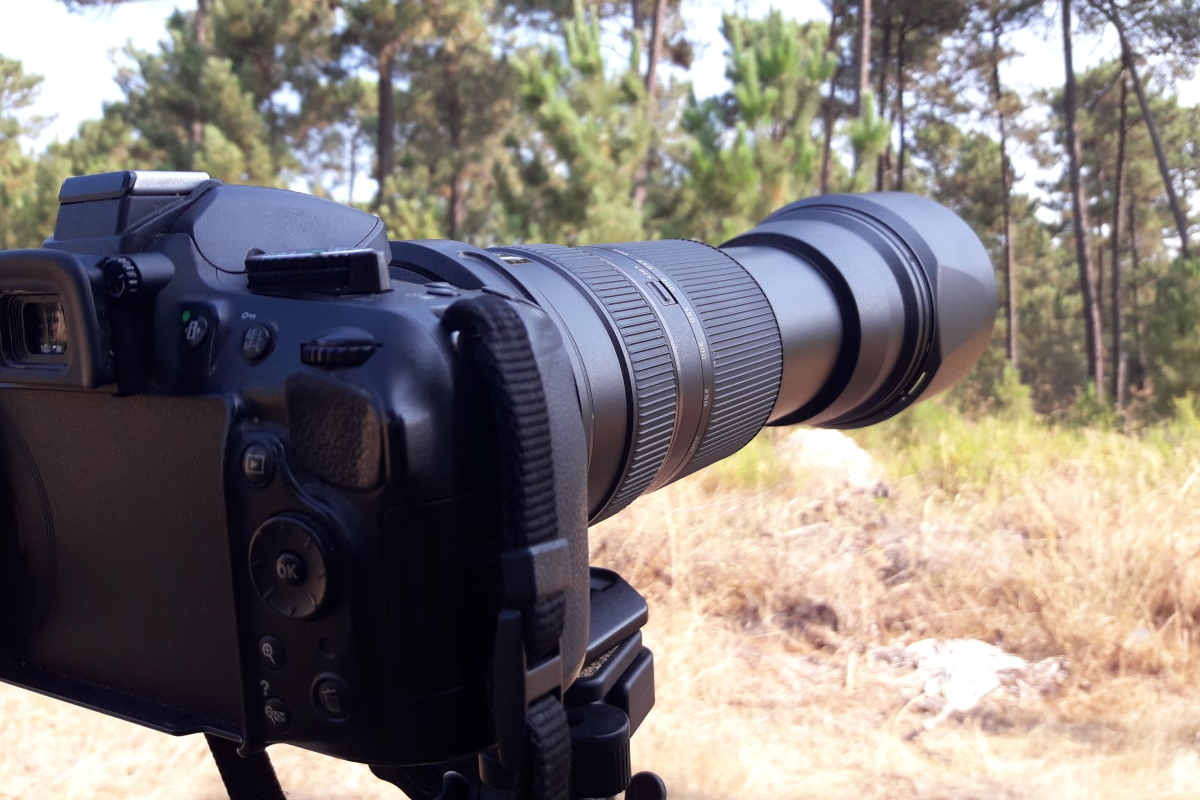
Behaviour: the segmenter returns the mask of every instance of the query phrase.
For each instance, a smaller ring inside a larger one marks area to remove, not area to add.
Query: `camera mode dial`
[[[329,595],[328,552],[317,524],[296,514],[274,516],[258,528],[250,542],[250,566],[253,583],[260,597],[276,612],[293,619],[306,619],[316,616],[322,609]]]

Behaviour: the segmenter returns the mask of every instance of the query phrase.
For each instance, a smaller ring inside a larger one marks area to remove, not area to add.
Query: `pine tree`
[[[681,219],[689,226],[681,234],[702,237],[731,236],[754,224],[773,209],[817,191],[822,147],[816,133],[816,119],[822,104],[822,91],[834,73],[836,62],[826,49],[827,29],[823,23],[795,23],[774,10],[768,17],[757,21],[726,15],[723,30],[729,45],[726,74],[732,85],[726,94],[698,102],[693,96],[684,113],[684,127],[693,141],[679,205]]]
[[[1165,41],[1169,46],[1179,69],[1200,60],[1200,24],[1195,20],[1194,7],[1189,3],[1148,3],[1143,0],[1135,0],[1122,4],[1114,0],[1089,0],[1092,7],[1098,11],[1117,33],[1123,64],[1135,93],[1145,126],[1153,144],[1155,157],[1180,244],[1180,253],[1185,260],[1190,256],[1187,213],[1177,193],[1170,174],[1171,169],[1142,79],[1143,70],[1134,36],[1146,39],[1148,46],[1161,47]]]
[[[463,2],[451,5],[431,22],[430,39],[412,53],[408,62],[407,88],[401,93],[399,174],[396,178],[400,204],[429,203],[440,236],[474,241],[498,237],[501,221],[494,213],[496,188],[493,173],[496,162],[504,158],[503,141],[513,117],[515,71],[494,53],[490,3]]]
[[[631,202],[639,172],[643,169],[651,137],[644,109],[645,85],[634,54],[624,68],[610,74],[604,59],[599,15],[576,4],[576,17],[563,23],[561,48],[530,48],[513,61],[519,78],[520,112],[529,124],[515,127],[507,140],[510,160],[496,169],[500,192],[512,237],[523,241],[538,240],[575,244],[648,238],[643,212]],[[647,185],[661,188],[661,182],[650,180]]]
[[[48,234],[48,230],[39,233],[36,227],[38,202],[31,197],[36,188],[35,162],[25,151],[25,139],[33,133],[37,123],[23,117],[22,112],[32,104],[41,82],[40,76],[26,74],[21,63],[0,55],[0,248],[32,247]]]
[[[1065,137],[1070,187],[1071,215],[1085,327],[1085,344],[1088,360],[1089,376],[1097,396],[1102,397],[1106,390],[1102,335],[1102,323],[1099,291],[1088,238],[1091,230],[1081,164],[1082,157],[1076,122],[1077,106],[1077,81],[1073,60],[1072,0],[1062,0],[1061,5],[1065,76],[1063,102]]]

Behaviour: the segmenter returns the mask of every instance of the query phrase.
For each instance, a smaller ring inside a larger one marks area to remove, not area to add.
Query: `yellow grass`
[[[617,569],[649,597],[652,613],[645,637],[656,656],[658,704],[634,740],[634,767],[662,773],[673,800],[720,798],[923,798],[949,800],[1200,797],[1200,518],[1200,430],[1193,419],[1133,436],[1093,430],[1061,430],[1024,418],[966,421],[937,406],[925,406],[896,421],[854,435],[879,463],[878,479],[849,474],[844,463],[812,457],[788,431],[770,431],[736,457],[644,499],[592,532],[593,563]],[[0,798],[221,798],[221,787],[200,739],[174,740],[8,688],[0,688]],[[998,699],[934,726],[895,672],[872,656],[873,648],[926,637],[983,639],[1029,660],[1065,656],[1070,676],[1058,691],[1017,701]],[[401,796],[361,768],[281,747],[271,751],[290,797],[344,799]]]

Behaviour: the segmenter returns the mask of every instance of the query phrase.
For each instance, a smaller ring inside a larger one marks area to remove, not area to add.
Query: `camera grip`
[[[551,421],[541,374],[525,323],[509,302],[493,295],[486,294],[454,303],[446,312],[442,322],[458,334],[457,348],[473,364],[485,385],[494,425],[501,520],[501,607],[493,664],[492,707],[501,760],[506,767],[523,773],[523,779],[548,790],[544,797],[566,797],[569,777],[569,728],[561,702],[562,660],[561,643],[570,573],[568,543],[559,527]]]

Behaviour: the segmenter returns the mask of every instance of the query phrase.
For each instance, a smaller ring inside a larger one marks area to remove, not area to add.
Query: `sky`
[[[48,120],[32,147],[38,150],[53,141],[70,139],[81,121],[100,117],[104,103],[122,98],[114,79],[120,50],[128,43],[141,50],[153,50],[164,36],[165,22],[175,8],[194,9],[195,0],[146,0],[70,13],[59,0],[0,0],[3,15],[0,27],[0,55],[22,61],[26,72],[44,77],[37,100],[25,116],[39,116]],[[828,18],[828,10],[822,0],[682,0],[695,48],[691,77],[699,95],[719,93],[728,85],[724,78],[725,42],[719,30],[723,11],[762,18],[774,7],[796,19]],[[1023,30],[1009,43],[1020,55],[1001,67],[1004,85],[1022,94],[1061,84],[1063,73],[1059,25],[1051,19],[1044,30]],[[1077,71],[1118,55],[1115,34],[1099,37],[1076,37],[1075,58]],[[1019,155],[1016,166],[1021,177],[1016,187],[1021,192],[1038,193],[1037,184],[1049,174],[1030,159]],[[1200,104],[1200,81],[1195,78],[1177,87],[1182,103]],[[372,181],[360,181],[355,194],[372,192]]]
[[[113,78],[118,50],[128,41],[140,49],[152,49],[163,36],[165,20],[176,6],[191,8],[195,3],[178,0],[143,0],[113,7],[69,13],[59,0],[0,0],[0,5],[7,6],[0,29],[0,54],[23,62],[26,71],[43,76],[44,81],[32,113],[52,119],[38,144],[69,138],[81,120],[99,117],[103,103],[121,97]],[[692,78],[697,86],[723,86],[724,48],[720,30],[721,11],[747,12],[753,16],[765,16],[772,6],[786,8],[787,15],[802,19],[827,16],[828,12],[820,0],[685,0],[684,7],[699,45]],[[1027,41],[1016,44],[1029,54],[1004,67],[1004,81],[1018,90],[1061,82],[1062,64],[1054,29],[1049,31],[1045,41],[1030,33]],[[1116,55],[1114,41],[1080,42],[1077,60],[1082,65]]]
[[[149,0],[116,7],[70,14],[58,0],[0,0],[0,6],[5,6],[0,31],[0,55],[23,62],[26,73],[40,74],[44,78],[32,114],[54,118],[42,138],[43,142],[69,138],[82,120],[100,117],[103,102],[115,100],[121,96],[113,78],[116,73],[112,55],[128,40],[141,49],[151,49],[163,35],[164,22],[177,4],[176,0]]]
[[[19,13],[6,12],[0,30],[0,54],[23,62],[27,73],[39,74],[45,78],[33,114],[55,118],[42,137],[42,142],[69,138],[81,120],[99,117],[103,103],[121,98],[113,78],[117,54],[127,41],[140,49],[152,49],[164,35],[165,21],[175,7],[190,9],[195,4],[186,0],[141,0],[127,4],[72,13],[58,0],[0,0],[0,4],[20,7]],[[764,17],[772,6],[788,5],[791,15],[803,19],[828,13],[818,0],[737,0],[723,3],[710,0],[685,0],[685,7],[699,37],[697,62],[693,75],[696,85],[723,85],[723,40],[720,34],[721,12],[734,10]]]

